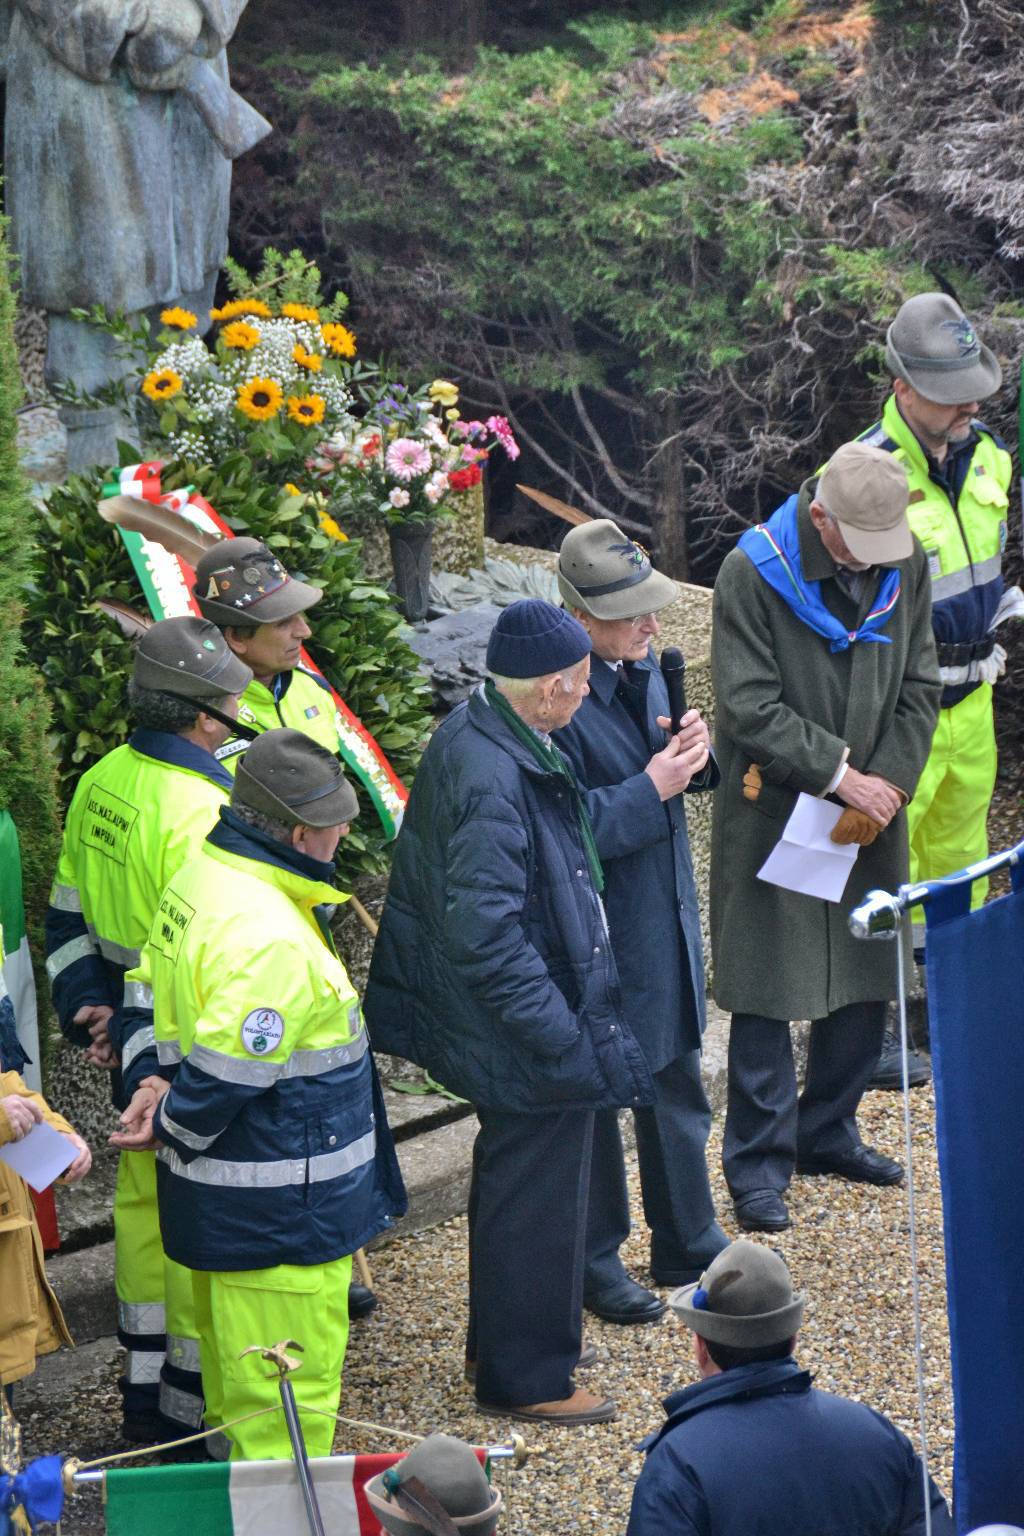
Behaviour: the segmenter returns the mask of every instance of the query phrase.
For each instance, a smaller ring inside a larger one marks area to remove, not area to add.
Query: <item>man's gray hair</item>
[[[201,704],[195,701],[182,699],[161,690],[145,688],[130,679],[128,685],[128,704],[137,726],[143,729],[179,734],[194,727],[201,709]]]
[[[291,846],[292,826],[253,808],[237,799],[234,789],[231,798],[231,808],[233,813],[248,826],[277,841]]]
[[[549,677],[557,675],[561,676],[561,684],[564,692],[571,693],[574,687],[574,677],[582,662],[577,662],[559,674],[550,673],[536,678],[509,678],[491,673],[492,680],[498,692],[511,701],[529,699]]]

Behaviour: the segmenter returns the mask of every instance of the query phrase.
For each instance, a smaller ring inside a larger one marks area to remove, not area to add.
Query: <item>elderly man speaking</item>
[[[486,656],[490,680],[441,724],[424,755],[403,821],[364,1004],[374,1046],[424,1066],[436,1079],[473,1102],[479,1118],[469,1205],[470,1307],[467,1360],[481,1410],[520,1420],[573,1425],[613,1418],[614,1404],[573,1384],[572,1373],[580,1358],[585,1227],[595,1109],[649,1104],[654,1092],[644,1056],[626,1025],[601,897],[603,875],[582,791],[549,733],[567,724],[587,691],[591,641],[577,620],[546,602],[525,600],[506,608],[492,631]]]
[[[728,1104],[722,1160],[739,1223],[745,1230],[778,1230],[790,1225],[783,1195],[795,1170],[884,1185],[900,1181],[902,1166],[861,1143],[855,1113],[881,1048],[886,1002],[895,992],[894,959],[887,946],[860,945],[848,931],[848,911],[872,887],[892,888],[907,879],[908,853],[905,812],[929,753],[940,697],[925,553],[909,530],[907,474],[897,457],[860,443],[849,443],[766,522],[748,531],[724,562],[715,588],[712,666],[717,707],[716,748],[723,779],[715,803],[711,875],[711,923],[716,1001],[731,1011]],[[835,841],[862,845],[843,897],[836,905],[759,880],[758,873],[778,839],[800,793],[833,797],[846,807],[832,835]],[[788,1022],[812,1019],[805,1089],[798,1102]]]

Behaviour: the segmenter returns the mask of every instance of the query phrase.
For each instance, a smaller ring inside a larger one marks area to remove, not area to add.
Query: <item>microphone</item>
[[[685,690],[685,660],[680,649],[676,647],[666,647],[662,652],[660,664],[668,695],[672,735],[680,731],[682,718],[687,713],[687,706]]]

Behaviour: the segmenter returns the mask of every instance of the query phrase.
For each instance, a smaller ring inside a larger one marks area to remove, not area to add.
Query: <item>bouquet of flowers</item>
[[[239,447],[268,458],[273,465],[300,464],[319,436],[346,423],[353,396],[350,384],[357,343],[352,331],[311,304],[284,301],[275,305],[253,296],[237,298],[210,312],[216,326],[207,339],[195,334],[198,316],[176,306],[161,312],[160,348],[140,384],[141,393],[157,411],[156,429],[176,457],[198,462],[215,462]]]
[[[512,460],[521,452],[506,418],[494,414],[485,420],[464,420],[458,408],[458,388],[448,380],[437,379],[425,390],[413,393],[400,385],[391,385],[359,421],[349,413],[331,435],[325,437],[306,461],[306,469],[343,513],[348,510],[382,516],[390,523],[426,522],[454,513],[458,496],[480,484],[484,465],[495,447],[500,446]]]

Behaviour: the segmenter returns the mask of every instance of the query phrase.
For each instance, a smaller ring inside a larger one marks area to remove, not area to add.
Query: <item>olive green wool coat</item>
[[[785,890],[757,879],[757,873],[778,839],[800,791],[819,796],[837,773],[847,746],[851,767],[881,776],[912,797],[929,751],[939,706],[940,683],[930,619],[931,599],[926,557],[915,537],[912,557],[900,564],[902,587],[895,609],[882,631],[892,644],[858,641],[842,652],[831,653],[828,642],[800,621],[739,549],[728,554],[715,585],[713,613],[712,670],[716,704],[716,750],[722,778],[715,795],[710,883],[710,910],[715,999],[723,1009],[790,1020],[819,1018],[855,1002],[891,999],[896,993],[896,948],[889,942],[856,940],[849,932],[848,914],[869,889],[894,889],[909,878],[906,816],[902,810],[869,848],[861,848],[839,904]],[[797,513],[804,578],[820,581],[823,602],[848,629],[855,629],[874,605],[879,580],[870,581],[858,611],[835,580],[836,567],[809,518],[815,478],[801,488]],[[742,777],[753,762],[760,765],[764,785],[756,804],[742,798]]]

